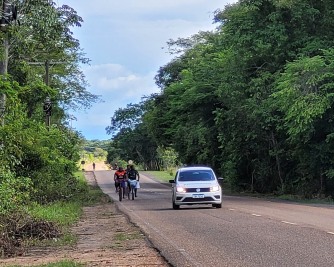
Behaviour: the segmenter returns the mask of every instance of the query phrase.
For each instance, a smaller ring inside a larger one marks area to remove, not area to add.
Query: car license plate
[[[195,198],[204,198],[204,194],[193,194],[192,197]]]

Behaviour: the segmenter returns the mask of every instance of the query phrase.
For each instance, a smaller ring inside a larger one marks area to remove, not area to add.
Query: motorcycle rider
[[[121,182],[126,181],[127,181],[127,176],[126,172],[123,168],[123,167],[120,166],[116,172],[115,171],[114,178],[116,193],[117,193],[120,187],[121,183]]]

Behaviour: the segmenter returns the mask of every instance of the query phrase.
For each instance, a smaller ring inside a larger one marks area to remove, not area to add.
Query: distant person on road
[[[129,169],[127,172],[127,176],[129,180],[137,180],[138,183],[140,178],[139,172],[135,169],[133,165],[131,165],[130,164]],[[135,197],[137,197],[137,188],[135,188]],[[130,183],[128,180],[128,186],[130,190]],[[137,178],[138,176],[138,180]]]
[[[120,166],[116,172],[115,171],[114,177],[115,187],[116,193],[117,193],[120,187],[121,182],[126,181],[127,179],[126,171]]]
[[[93,169],[95,172],[95,162],[93,162],[92,166],[93,164]]]

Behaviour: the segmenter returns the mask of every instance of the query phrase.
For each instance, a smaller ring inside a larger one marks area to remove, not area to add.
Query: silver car
[[[213,207],[220,208],[222,207],[222,190],[220,184],[223,178],[217,178],[214,172],[211,168],[207,167],[185,167],[178,169],[174,180],[169,180],[170,183],[172,183],[172,203],[173,209],[179,209],[181,205],[208,204],[212,204]]]

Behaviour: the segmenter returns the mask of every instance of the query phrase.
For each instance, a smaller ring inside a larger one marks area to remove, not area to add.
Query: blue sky
[[[79,39],[82,48],[91,61],[90,65],[83,66],[83,71],[89,84],[88,91],[101,96],[103,102],[94,104],[89,110],[77,112],[73,114],[77,119],[71,122],[72,126],[81,133],[86,139],[91,140],[95,139],[104,140],[110,139],[112,137],[107,135],[105,129],[110,123],[110,119],[113,115],[115,110],[126,107],[128,103],[138,103],[142,97],[159,91],[154,82],[154,78],[159,68],[169,62],[172,58],[164,47],[169,39],[185,38],[204,30],[212,30],[217,26],[212,23],[214,10],[223,9],[225,5],[237,2],[233,0],[91,0],[56,0],[57,5],[68,5],[75,9],[84,21],[82,27],[74,29],[74,37]]]

